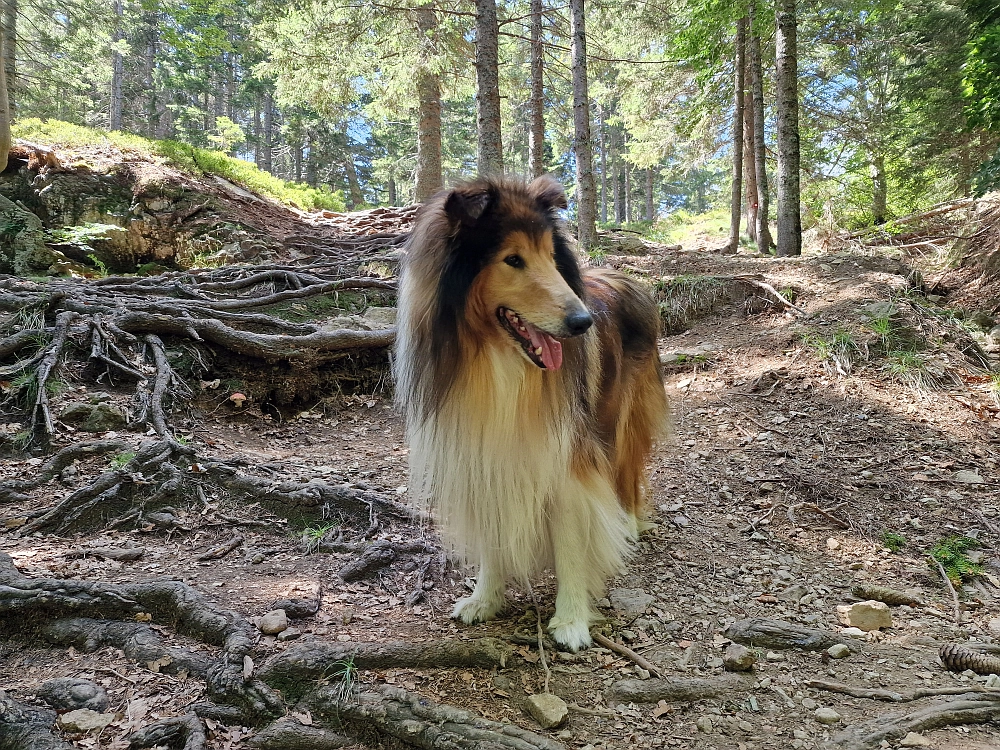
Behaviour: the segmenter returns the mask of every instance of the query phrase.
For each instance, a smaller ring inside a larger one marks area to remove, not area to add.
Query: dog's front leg
[[[572,652],[591,646],[590,625],[594,617],[591,601],[592,580],[594,576],[593,563],[587,559],[588,531],[586,519],[579,515],[570,513],[561,519],[560,523],[553,525],[552,540],[558,586],[555,615],[549,622],[548,628],[556,642]]]
[[[457,602],[452,613],[452,618],[458,619],[467,624],[471,624],[492,619],[505,607],[506,579],[500,567],[490,554],[484,553],[481,557],[481,563],[476,585],[472,595]]]

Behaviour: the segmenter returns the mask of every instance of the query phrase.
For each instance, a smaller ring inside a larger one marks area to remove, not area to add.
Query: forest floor
[[[649,677],[629,659],[599,646],[574,655],[545,650],[551,669],[550,690],[571,705],[567,723],[546,733],[567,748],[820,748],[845,730],[935,703],[935,697],[895,706],[809,686],[815,680],[905,693],[920,688],[981,687],[985,677],[949,672],[937,660],[941,644],[1000,642],[1000,575],[994,550],[1000,538],[1000,424],[995,385],[965,353],[967,331],[941,307],[907,294],[909,267],[876,254],[807,254],[799,260],[720,255],[696,247],[673,251],[650,245],[646,255],[606,255],[600,261],[648,278],[680,277],[660,295],[687,295],[686,320],[660,341],[675,434],[651,459],[651,531],[644,534],[625,574],[610,582],[601,632],[644,656],[665,677],[722,679],[727,625],[748,618],[770,618],[835,633],[841,629],[836,606],[856,601],[851,588],[864,583],[917,592],[923,604],[892,606],[892,626],[859,641],[850,657],[832,660],[822,651],[761,647],[752,673],[713,697],[691,701],[632,702],[614,698],[621,680]],[[318,612],[291,621],[299,637],[262,635],[253,656],[258,662],[311,638],[345,644],[398,641],[417,643],[449,637],[515,639],[517,655],[502,668],[362,669],[357,685],[395,684],[424,697],[546,734],[523,709],[526,696],[541,692],[546,678],[534,641],[536,615],[528,592],[512,588],[508,612],[492,623],[464,627],[447,617],[455,600],[467,593],[474,572],[451,567],[426,576],[413,556],[402,555],[372,577],[348,584],[337,573],[358,553],[306,552],[310,540],[332,539],[342,519],[290,519],[218,494],[176,505],[174,529],[115,527],[67,536],[2,534],[0,545],[24,575],[121,583],[168,578],[185,582],[224,607],[255,619],[283,599],[320,599]],[[388,384],[369,394],[331,398],[281,420],[252,405],[234,410],[227,391],[209,386],[173,424],[200,456],[230,461],[235,455],[274,479],[342,481],[372,487],[405,501],[407,450]],[[10,697],[30,704],[40,683],[53,677],[81,677],[106,686],[116,720],[98,734],[65,736],[78,748],[126,748],[130,732],[154,719],[181,714],[204,694],[204,683],[184,674],[166,674],[155,664],[137,664],[117,648],[50,648],[5,636],[0,642],[0,684]],[[964,585],[960,626],[941,576],[927,561],[931,546],[953,535],[976,538],[984,544],[983,573]],[[925,731],[928,746],[942,750],[983,750],[1000,746],[1000,727],[969,725]],[[46,506],[107,468],[107,457],[85,459],[37,491],[30,506]],[[790,296],[800,310],[754,312],[755,294],[736,294],[730,280],[752,273]],[[432,527],[374,518],[369,537],[396,544],[434,536]],[[124,391],[77,383],[51,400],[55,411],[70,401],[128,400]],[[252,729],[209,719],[209,748],[246,748]],[[142,556],[130,562],[79,555],[91,548],[140,547]],[[41,464],[42,458],[0,458],[0,477],[22,476]],[[534,583],[544,623],[554,607],[554,579],[546,574]],[[243,541],[221,559],[198,560],[206,551],[233,538],[237,530]],[[196,650],[208,648],[158,625],[165,641]],[[816,720],[820,708],[833,708],[841,718],[833,726]],[[140,437],[121,432],[100,436],[137,444]],[[418,604],[406,604],[415,587],[425,592]],[[6,505],[8,519],[31,508]]]

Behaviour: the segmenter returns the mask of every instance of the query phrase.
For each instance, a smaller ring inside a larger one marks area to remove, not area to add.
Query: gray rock
[[[818,708],[818,704],[813,698],[806,697],[801,700],[801,704],[804,709],[809,710],[813,710]]]
[[[848,657],[851,652],[849,647],[843,644],[836,644],[827,649],[827,654],[834,659],[840,659]]]
[[[714,728],[712,720],[707,716],[702,716],[697,719],[695,723],[698,730],[706,734],[711,734]]]
[[[838,618],[846,625],[858,628],[866,632],[892,627],[892,619],[889,607],[886,603],[873,600],[868,600],[849,605],[841,605],[837,607]]]
[[[985,484],[985,480],[975,471],[971,470],[960,470],[953,473],[951,478],[954,482],[973,484]]]
[[[726,671],[742,672],[751,670],[756,662],[756,658],[751,650],[740,644],[735,643],[731,643],[726,649],[723,656],[723,664]]]
[[[90,404],[86,403],[74,403],[66,406],[59,415],[59,419],[64,423],[78,426],[82,430],[92,432],[103,432],[122,428],[127,423],[124,414],[116,407],[109,403]]]
[[[288,618],[285,611],[281,609],[277,609],[267,613],[261,617],[258,626],[262,633],[268,635],[275,635],[289,628]]]
[[[293,619],[297,619],[312,616],[318,612],[321,604],[320,598],[304,599],[306,598],[297,598],[295,599],[284,599],[278,600],[271,604],[271,611],[280,609],[284,610],[288,618]]]
[[[836,710],[827,707],[817,708],[814,714],[814,718],[820,723],[830,725],[840,722],[842,717]]]
[[[1000,618],[994,618],[989,621],[988,626],[989,632],[994,636],[1000,636]]]
[[[796,583],[791,585],[776,595],[779,600],[793,602],[797,602],[809,593],[808,588],[804,585],[800,583]]]
[[[48,680],[41,685],[36,694],[41,699],[50,706],[59,711],[84,708],[99,712],[106,710],[109,705],[109,699],[107,693],[103,687],[89,680],[77,678],[66,677]]]
[[[609,599],[612,607],[620,612],[631,614],[641,614],[645,612],[647,608],[653,604],[656,598],[641,589],[614,588],[609,593]]]
[[[277,634],[277,640],[283,642],[297,639],[303,635],[301,631],[294,627],[290,627]]]
[[[931,741],[925,737],[915,732],[909,732],[900,742],[900,747],[928,747],[931,745]]]
[[[117,716],[113,713],[101,713],[86,708],[73,710],[57,716],[57,722],[62,731],[78,733],[87,733],[104,728],[114,721]]]
[[[365,311],[362,317],[375,329],[391,328],[396,325],[397,315],[397,309],[393,307],[369,307]]]
[[[557,727],[564,723],[568,715],[568,706],[562,699],[555,695],[547,693],[530,695],[525,702],[526,711],[545,729],[549,729]]]

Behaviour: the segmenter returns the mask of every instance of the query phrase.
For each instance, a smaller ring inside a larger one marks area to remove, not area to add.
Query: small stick
[[[827,518],[832,522],[844,529],[849,529],[851,525],[834,516],[828,511],[821,508],[818,505],[814,504],[807,504],[803,505],[803,509],[811,510],[820,514]]]
[[[808,316],[808,313],[785,298],[770,285],[765,282],[757,280],[749,276],[738,275],[733,278],[737,280],[760,288],[766,291],[770,294],[780,303],[804,316]]]
[[[960,626],[962,622],[960,601],[957,592],[941,563],[935,557],[934,561],[944,581],[946,586],[952,597],[955,609],[955,624]]]
[[[529,582],[528,590],[531,597],[536,614],[537,642],[540,658],[540,662],[545,673],[545,678],[543,692],[549,694],[549,684],[551,676],[551,671],[547,663],[544,646],[544,637],[541,620],[540,609],[536,598],[532,588]]]
[[[593,641],[604,647],[629,659],[643,669],[658,677],[662,677],[662,670],[628,647],[619,644],[599,633],[592,633]]]
[[[238,547],[243,544],[244,540],[242,534],[236,533],[232,539],[225,543],[212,548],[201,555],[196,560],[203,561],[214,559],[220,559],[234,550]]]

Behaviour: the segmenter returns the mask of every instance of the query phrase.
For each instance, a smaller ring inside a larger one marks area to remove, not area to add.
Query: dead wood
[[[564,750],[564,746],[546,737],[513,725],[491,721],[450,705],[438,704],[397,687],[385,685],[343,701],[336,687],[324,687],[310,694],[298,707],[308,709],[314,718],[327,725],[344,728],[350,733],[362,736],[372,732],[395,738],[407,745],[428,750],[447,748],[451,750]]]
[[[645,680],[622,680],[611,685],[606,692],[606,696],[613,701],[644,703],[656,703],[662,700],[669,701],[697,701],[725,694],[750,690],[754,686],[754,681],[735,674],[726,673],[712,678],[679,678],[673,677]]]
[[[950,593],[953,601],[954,609],[954,616],[955,624],[959,626],[962,624],[962,618],[961,603],[957,592],[941,562],[932,556],[934,561],[947,589]]]
[[[340,570],[339,574],[344,581],[351,582],[369,577],[383,567],[392,563],[399,554],[406,554],[421,553],[432,554],[439,551],[425,542],[418,541],[401,543],[384,540],[379,540],[365,547],[358,558],[350,562]]]
[[[8,697],[4,691],[0,688],[0,750],[72,750],[73,746],[54,735],[52,731],[56,715],[55,711],[19,703]]]
[[[904,693],[890,690],[861,688],[839,683],[816,680],[806,681],[807,686],[816,689],[845,694],[853,697],[866,698],[891,702],[909,702],[924,698],[975,693],[1000,699],[1000,690],[982,688],[974,689],[966,686],[947,688],[923,688]]]
[[[819,651],[824,650],[835,644],[845,644],[855,652],[860,651],[861,643],[853,639],[841,636],[833,632],[805,627],[782,621],[763,618],[753,618],[734,621],[723,634],[734,641],[745,645],[776,649],[788,649],[793,648],[811,651]]]
[[[911,732],[920,732],[945,726],[986,723],[1000,718],[1000,699],[983,699],[981,694],[971,693],[960,696],[957,700],[941,701],[913,711],[882,715],[861,724],[857,724],[834,735],[827,747],[845,750],[867,750],[881,746],[881,743],[896,740]]]
[[[44,463],[35,477],[29,479],[11,480],[0,483],[0,502],[22,502],[30,498],[25,493],[38,487],[56,476],[75,461],[91,456],[102,455],[107,453],[124,451],[127,446],[123,441],[112,440],[78,443],[65,447],[54,454]]]
[[[201,719],[192,713],[184,716],[161,719],[139,730],[131,735],[129,749],[152,748],[163,746],[178,750],[202,750],[206,748],[207,737],[205,727]]]
[[[244,540],[242,534],[236,533],[231,539],[226,542],[211,548],[201,555],[197,557],[197,561],[203,561],[222,558],[243,544]]]
[[[864,600],[873,600],[880,601],[893,606],[898,605],[923,606],[925,603],[919,594],[881,586],[865,584],[857,584],[851,588],[852,595]]]
[[[315,640],[303,640],[267,660],[258,671],[258,677],[267,684],[281,691],[285,697],[293,700],[311,689],[316,681],[336,670],[335,663],[349,659],[358,670],[398,668],[471,667],[490,669],[505,667],[514,653],[513,647],[500,639],[484,638],[475,640],[445,639],[421,643],[399,642],[377,643],[333,643]]]
[[[100,548],[82,548],[64,553],[63,557],[67,559],[75,559],[91,557],[121,561],[134,561],[139,559],[145,554],[145,549],[136,547],[120,548],[110,548],[102,547]]]
[[[629,659],[643,669],[658,677],[662,676],[662,670],[631,649],[614,641],[599,633],[593,633],[593,640],[601,646],[621,655]]]

